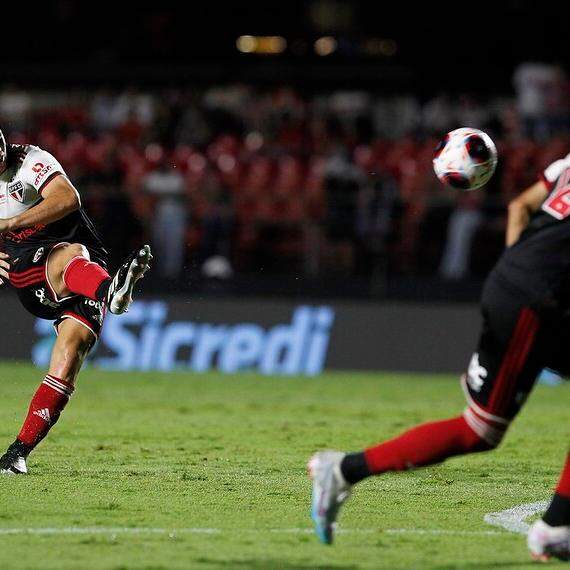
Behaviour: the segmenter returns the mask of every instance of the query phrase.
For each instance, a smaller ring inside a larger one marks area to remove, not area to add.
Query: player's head
[[[7,144],[4,135],[0,129],[0,175],[6,169],[7,163]]]

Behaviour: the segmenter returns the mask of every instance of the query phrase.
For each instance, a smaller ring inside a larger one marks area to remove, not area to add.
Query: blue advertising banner
[[[302,305],[294,307],[287,320],[273,325],[256,322],[218,322],[203,322],[181,318],[181,314],[165,301],[139,301],[134,303],[129,312],[119,317],[108,314],[100,341],[90,359],[91,365],[100,368],[118,370],[165,370],[186,369],[199,372],[215,370],[226,373],[248,370],[271,375],[317,375],[323,370],[326,360],[331,330],[334,322],[334,310],[328,306],[312,306]],[[50,322],[38,319],[35,324],[35,332],[38,338],[32,349],[32,357],[35,364],[44,368],[48,365],[55,334]]]
[[[108,315],[103,328],[102,337],[90,357],[90,365],[108,370],[186,370],[194,372],[217,371],[221,373],[252,371],[268,375],[317,375],[323,370],[394,370],[420,372],[462,372],[468,364],[475,347],[480,323],[478,308],[472,305],[348,302],[309,303],[263,299],[218,299],[198,300],[174,297],[161,299],[145,299],[137,301],[128,313],[119,317]],[[0,358],[31,359],[41,368],[47,367],[55,335],[50,321],[36,320],[25,311],[13,295],[1,295],[3,325],[0,329]]]

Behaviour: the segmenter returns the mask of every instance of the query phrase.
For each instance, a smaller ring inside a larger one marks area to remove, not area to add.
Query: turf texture
[[[8,569],[261,568],[413,568],[531,568],[523,536],[488,526],[483,520],[485,513],[549,498],[567,450],[570,385],[537,388],[498,451],[455,460],[428,469],[379,477],[361,484],[340,515],[341,532],[333,546],[322,546],[310,532],[309,508],[310,488],[305,466],[310,453],[321,448],[356,449],[392,436],[413,423],[457,414],[465,405],[456,377],[397,374],[328,373],[318,378],[276,378],[253,375],[127,374],[86,370],[82,373],[76,393],[56,428],[29,459],[30,476],[0,478],[0,567]],[[10,444],[19,427],[31,396],[43,373],[27,365],[1,364],[0,445]],[[568,564],[553,564],[549,567],[569,568]]]

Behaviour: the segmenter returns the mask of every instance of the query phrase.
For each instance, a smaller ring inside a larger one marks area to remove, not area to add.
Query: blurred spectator
[[[218,268],[223,266],[223,270],[218,271],[214,276],[226,278],[232,275],[231,264],[229,260],[232,234],[234,223],[234,211],[231,192],[222,182],[216,173],[211,171],[207,176],[202,187],[202,193],[201,198],[204,202],[204,210],[202,214],[202,237],[198,253],[200,265],[212,275],[212,267]],[[212,263],[213,258],[216,262]]]
[[[482,100],[469,93],[458,96],[441,93],[422,104],[414,94],[388,96],[370,92],[347,90],[310,94],[291,87],[264,88],[241,85],[211,86],[205,89],[117,90],[101,89],[93,94],[83,91],[25,91],[12,87],[0,91],[2,127],[13,143],[35,143],[56,154],[93,209],[114,250],[140,240],[140,233],[153,235],[161,277],[176,279],[188,258],[210,276],[226,277],[238,270],[312,275],[333,272],[369,275],[387,271],[408,275],[442,275],[453,280],[466,276],[470,265],[477,276],[489,269],[478,260],[468,261],[474,238],[484,243],[489,264],[500,254],[506,202],[535,180],[542,167],[568,152],[568,81],[557,67],[540,65],[518,71],[519,105],[509,96]],[[472,195],[445,192],[432,173],[434,140],[447,131],[464,124],[490,130],[499,148],[500,164],[488,188]],[[125,223],[116,228],[114,212],[118,207]],[[525,119],[528,136],[521,136],[521,121]],[[485,209],[476,203],[479,196],[486,196]]]
[[[133,88],[129,88],[112,99],[109,111],[109,120],[112,127],[119,127],[126,123],[129,119],[133,119],[143,126],[147,126],[151,124],[153,120],[155,111],[155,101],[152,95],[147,93],[141,93]]]
[[[490,113],[488,107],[481,104],[479,102],[475,97],[464,94],[459,98],[459,102],[456,114],[457,116],[457,123],[461,126],[482,129],[487,125],[490,119]]]
[[[115,99],[112,93],[106,89],[102,89],[96,93],[91,102],[90,109],[90,116],[93,127],[98,131],[104,131],[112,129],[115,125],[113,119],[112,112],[114,105]]]
[[[426,132],[437,136],[438,138],[455,127],[458,123],[449,97],[445,94],[441,93],[427,102],[423,108],[422,115],[423,125]]]
[[[483,220],[483,216],[480,210],[481,203],[479,195],[473,193],[459,194],[457,205],[450,218],[448,226],[447,239],[440,269],[440,273],[445,279],[458,280],[465,278],[468,274],[470,264],[471,250],[472,243],[476,232]]]
[[[357,200],[360,189],[364,181],[363,172],[349,160],[348,155],[343,149],[336,149],[326,163],[325,171],[326,213],[325,221],[326,233],[331,245],[332,263],[333,270],[350,271],[353,266],[355,232],[356,228]]]
[[[542,142],[552,135],[554,126],[559,119],[562,111],[568,118],[567,99],[567,83],[564,72],[560,67],[550,64],[535,62],[527,62],[519,65],[515,71],[513,81],[517,94],[518,110],[522,118],[525,135],[536,139]]]
[[[147,154],[154,163],[154,168],[146,175],[142,181],[143,190],[153,199],[153,206],[151,223],[153,245],[156,251],[157,265],[158,271],[161,276],[168,279],[178,278],[184,265],[185,253],[185,238],[188,215],[187,211],[184,179],[178,171],[170,167],[161,148],[156,145],[150,145]]]
[[[388,243],[394,231],[394,225],[399,203],[398,188],[394,179],[386,173],[374,173],[369,175],[362,187],[358,196],[357,229],[362,256],[360,260],[360,273],[385,272],[387,264],[387,251]]]
[[[23,130],[28,126],[28,122],[32,108],[32,99],[28,93],[12,85],[8,85],[0,93],[0,120],[5,124],[16,130]]]

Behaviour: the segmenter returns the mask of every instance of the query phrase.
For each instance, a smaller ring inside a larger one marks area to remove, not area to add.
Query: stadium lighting
[[[243,35],[238,38],[236,42],[236,46],[239,51],[243,53],[250,53],[254,52],[257,46],[257,41],[255,37],[250,35]]]
[[[243,53],[272,54],[278,54],[284,52],[287,47],[287,41],[281,36],[260,36],[242,35],[236,41],[236,46],[239,51]]]
[[[370,38],[363,43],[363,50],[366,54],[377,57],[391,57],[396,54],[398,47],[394,40],[386,38]]]
[[[324,36],[315,41],[314,48],[316,54],[320,56],[327,56],[335,52],[337,48],[337,43],[336,39],[330,36]]]

